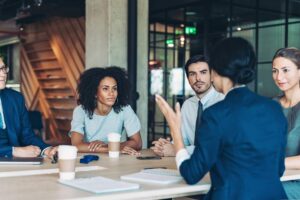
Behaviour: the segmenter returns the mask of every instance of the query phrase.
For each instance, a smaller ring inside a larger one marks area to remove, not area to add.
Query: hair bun
[[[253,69],[249,68],[244,68],[240,70],[236,78],[236,83],[241,84],[246,84],[250,82],[254,79],[254,74],[255,74]]]

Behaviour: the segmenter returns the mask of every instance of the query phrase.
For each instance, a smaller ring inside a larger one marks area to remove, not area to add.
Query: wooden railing
[[[26,104],[29,110],[40,110],[42,113],[45,120],[51,122],[50,124],[49,122],[49,127],[46,129],[50,131],[49,133],[47,133],[47,137],[55,139],[60,139],[59,135],[56,134],[57,125],[56,124],[50,111],[49,106],[43,93],[40,89],[39,83],[35,74],[32,67],[25,50],[23,46],[21,45],[20,51],[21,57],[21,89],[22,93],[24,96]]]
[[[85,21],[84,17],[78,18],[60,18],[56,17],[31,24],[25,26],[25,31],[22,36],[21,59],[21,89],[25,97],[27,106],[31,110],[40,110],[45,118],[49,123],[48,129],[49,131],[48,135],[52,141],[60,143],[66,143],[70,141],[67,134],[70,129],[70,124],[73,110],[76,105],[76,93],[77,81],[81,73],[84,69],[85,57]]]
[[[85,21],[83,16],[80,18],[55,18],[50,20],[44,21],[43,25],[45,27],[49,37],[51,47],[60,65],[65,71],[68,75],[68,79],[73,89],[74,93],[76,93],[77,81],[80,75],[84,69],[85,61],[85,30],[84,25]]]

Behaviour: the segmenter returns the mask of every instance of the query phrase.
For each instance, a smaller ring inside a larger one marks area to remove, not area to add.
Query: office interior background
[[[43,115],[44,122],[45,140],[61,143],[68,142],[67,134],[72,115],[72,111],[76,104],[76,86],[79,75],[85,69],[93,66],[118,65],[127,69],[133,90],[132,104],[141,120],[144,147],[149,147],[152,141],[160,137],[169,137],[169,132],[167,124],[154,102],[154,94],[158,93],[164,96],[172,106],[178,101],[181,103],[194,93],[189,86],[183,70],[184,64],[189,57],[198,54],[208,55],[214,44],[223,38],[237,36],[244,38],[252,44],[257,54],[257,69],[256,78],[248,87],[257,93],[271,98],[280,94],[272,80],[271,65],[272,57],[277,49],[289,46],[300,48],[300,0],[294,0],[144,0],[66,0],[62,1],[54,0],[3,0],[0,5],[0,52],[10,69],[8,82],[9,86],[21,91],[25,96],[27,107],[31,110],[39,110]]]

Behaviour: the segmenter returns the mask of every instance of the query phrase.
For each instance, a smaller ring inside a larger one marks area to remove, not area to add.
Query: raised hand
[[[179,103],[176,103],[175,110],[175,112],[169,105],[160,95],[156,95],[156,102],[159,107],[161,111],[165,117],[169,125],[170,130],[174,143],[176,151],[180,150],[180,149],[184,148],[184,145],[182,141],[181,130],[180,131],[181,121],[181,116],[180,107]]]

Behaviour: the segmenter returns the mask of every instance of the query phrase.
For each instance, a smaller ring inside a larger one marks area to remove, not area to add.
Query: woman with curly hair
[[[92,68],[87,70],[81,75],[77,90],[78,94],[78,106],[74,109],[70,132],[72,145],[74,145],[78,148],[79,152],[108,152],[108,142],[107,135],[112,132],[122,134],[124,128],[128,137],[127,141],[121,143],[120,147],[123,153],[136,155],[142,146],[142,142],[140,134],[140,130],[141,126],[138,118],[128,103],[129,85],[127,75],[125,71],[118,67],[108,67],[106,68]]]

